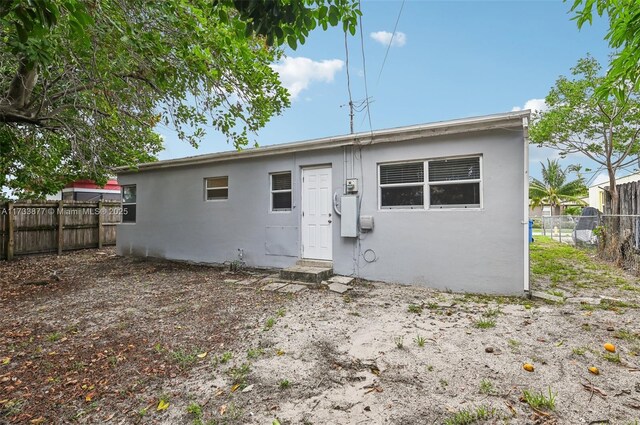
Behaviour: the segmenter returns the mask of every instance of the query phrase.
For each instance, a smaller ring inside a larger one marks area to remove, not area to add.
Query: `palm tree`
[[[532,207],[544,205],[550,205],[553,209],[554,215],[559,215],[560,211],[560,205],[566,201],[571,201],[583,205],[587,205],[581,198],[587,196],[588,191],[583,178],[579,174],[577,179],[566,182],[570,173],[579,171],[579,167],[571,166],[564,169],[560,165],[558,160],[551,160],[547,159],[547,164],[541,163],[542,167],[542,181],[532,178],[530,183],[529,192]]]

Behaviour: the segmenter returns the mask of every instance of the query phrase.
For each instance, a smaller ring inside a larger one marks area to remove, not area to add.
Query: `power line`
[[[388,44],[380,71],[377,80],[376,85],[379,83],[388,55],[391,46],[395,37],[397,30],[398,25],[403,9],[405,2],[405,0],[403,0],[396,20],[393,32]]]

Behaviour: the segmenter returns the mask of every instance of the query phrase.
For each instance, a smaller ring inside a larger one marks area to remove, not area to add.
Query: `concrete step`
[[[280,278],[284,280],[293,281],[300,281],[314,283],[318,284],[334,275],[332,267],[322,267],[304,266],[296,265],[280,271]]]
[[[306,267],[332,268],[333,266],[332,261],[326,260],[299,259],[296,263],[296,265]]]

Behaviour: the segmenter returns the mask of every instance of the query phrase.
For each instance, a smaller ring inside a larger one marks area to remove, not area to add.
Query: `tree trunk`
[[[7,94],[8,101],[12,108],[16,110],[22,110],[29,104],[32,92],[37,82],[38,77],[37,66],[23,62],[22,62],[13,78]]]
[[[609,193],[611,201],[610,209],[611,211],[611,215],[617,215],[620,213],[619,200],[619,195],[616,184],[617,184],[614,170],[608,169],[609,179]]]

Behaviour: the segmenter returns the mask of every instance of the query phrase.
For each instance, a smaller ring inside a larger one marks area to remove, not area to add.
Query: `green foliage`
[[[537,409],[541,409],[554,410],[556,397],[552,392],[550,386],[548,389],[548,396],[547,396],[541,392],[537,392],[526,390],[523,391],[523,397],[524,401],[532,407]]]
[[[617,196],[615,174],[621,169],[636,162],[640,146],[638,138],[640,134],[640,99],[639,92],[624,85],[619,85],[624,94],[620,96],[609,94],[602,96],[596,93],[605,83],[605,78],[600,76],[601,66],[596,60],[589,56],[580,60],[572,70],[573,79],[561,76],[545,99],[548,110],[535,113],[529,133],[532,144],[558,149],[562,157],[572,153],[580,153],[602,166],[609,174],[609,184],[612,201],[613,213],[617,214]],[[541,187],[539,192],[529,194],[533,200],[545,194]],[[583,184],[576,182],[574,187],[577,197],[578,189]],[[563,175],[554,169],[555,174]],[[563,186],[556,183],[555,187]]]
[[[360,14],[356,0],[276,0],[272,1],[202,0],[167,0],[152,2],[144,0],[99,0],[88,2],[81,0],[5,0],[0,3],[0,185],[31,196],[58,191],[69,180],[88,177],[104,184],[110,169],[115,166],[134,167],[139,163],[153,161],[162,147],[162,139],[153,130],[158,125],[173,127],[180,138],[196,146],[206,135],[207,125],[220,132],[238,149],[250,144],[250,136],[289,106],[289,96],[271,65],[281,57],[284,43],[293,48],[304,42],[314,28],[340,25],[353,34]]]
[[[422,313],[423,309],[424,308],[420,305],[410,304],[408,307],[407,311],[411,313],[419,314]]]
[[[495,409],[488,407],[480,406],[475,409],[467,408],[468,409],[463,409],[455,413],[449,418],[444,421],[444,425],[468,425],[472,424],[486,421],[492,418],[495,414]]]
[[[592,24],[594,8],[597,15],[609,17],[609,30],[605,37],[610,47],[616,50],[608,72],[607,81],[600,92],[604,95],[611,93],[620,98],[624,97],[625,91],[618,82],[623,81],[627,82],[637,89],[640,89],[640,39],[640,3],[634,0],[574,0],[571,11],[575,12],[574,19],[580,29],[586,23]]]
[[[491,319],[481,319],[474,322],[473,324],[476,328],[481,329],[487,329],[496,327],[496,323],[495,319],[489,318]]]
[[[558,160],[553,160],[547,159],[547,164],[541,163],[542,167],[542,181],[532,177],[529,188],[529,196],[533,207],[544,205],[549,205],[554,208],[558,208],[564,202],[568,201],[583,204],[582,198],[588,195],[588,189],[584,183],[584,179],[579,176],[576,180],[567,181],[568,176],[575,168],[570,166],[564,169],[560,165]]]

